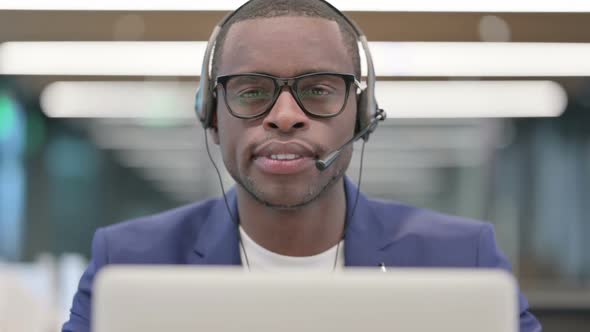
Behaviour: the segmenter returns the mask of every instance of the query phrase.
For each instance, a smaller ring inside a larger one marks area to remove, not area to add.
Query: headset
[[[355,128],[355,135],[338,149],[330,153],[322,160],[316,160],[316,167],[321,171],[329,167],[342,151],[347,146],[361,138],[366,142],[370,135],[376,128],[379,121],[385,120],[386,116],[385,111],[379,108],[375,97],[375,85],[376,79],[373,62],[368,44],[367,38],[359,27],[339,10],[325,0],[318,0],[325,4],[348,23],[355,33],[357,37],[357,42],[360,42],[366,59],[367,73],[366,86],[360,89],[360,92],[357,97],[357,116]],[[216,97],[211,89],[211,85],[210,68],[213,54],[219,33],[231,18],[243,8],[247,6],[252,0],[250,0],[234,11],[225,16],[215,27],[209,39],[204,56],[201,71],[200,81],[195,100],[195,111],[204,129],[208,129],[213,127],[213,115],[216,110]]]

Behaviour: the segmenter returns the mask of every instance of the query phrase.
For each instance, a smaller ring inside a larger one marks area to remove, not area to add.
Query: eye
[[[300,96],[303,97],[317,97],[326,96],[330,94],[331,94],[332,90],[328,87],[320,85],[315,85],[317,86],[308,87],[300,91]]]
[[[249,87],[237,91],[234,95],[234,100],[238,103],[243,106],[250,105],[258,105],[262,103],[268,103],[272,98],[272,92],[267,89],[260,87]]]
[[[226,89],[229,95],[232,99],[236,99],[242,102],[253,102],[272,98],[274,90],[274,83],[272,79],[262,77],[245,75],[233,77],[226,83]]]
[[[246,90],[239,93],[238,92],[238,97],[244,99],[265,98],[269,96],[269,92],[261,88],[251,88]]]

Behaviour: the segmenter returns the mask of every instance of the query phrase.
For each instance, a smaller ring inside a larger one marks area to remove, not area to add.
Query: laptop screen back
[[[93,307],[93,332],[158,332],[165,331],[186,332],[190,331],[225,332],[270,332],[335,331],[341,332],[378,331],[428,332],[437,331],[472,332],[516,332],[518,320],[516,284],[510,274],[497,270],[391,270],[384,273],[377,269],[365,270],[348,270],[342,273],[328,274],[293,272],[269,274],[250,273],[231,269],[210,269],[182,266],[118,266],[106,268],[100,273],[96,283]]]

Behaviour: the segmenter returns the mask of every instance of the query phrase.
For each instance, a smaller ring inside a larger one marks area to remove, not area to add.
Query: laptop
[[[212,332],[297,332],[334,331],[343,332],[376,331],[429,332],[436,331],[471,332],[516,332],[518,324],[517,293],[516,284],[512,276],[502,270],[478,270],[392,269],[382,273],[380,269],[349,269],[339,273],[324,273],[287,271],[279,273],[258,273],[229,268],[207,268],[191,266],[109,266],[102,270],[97,279],[94,292],[92,332],[160,332],[164,331],[187,332],[203,331]]]

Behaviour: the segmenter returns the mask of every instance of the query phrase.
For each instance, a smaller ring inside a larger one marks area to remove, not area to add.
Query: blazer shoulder
[[[385,237],[383,249],[391,259],[392,265],[418,267],[476,267],[481,265],[481,254],[493,251],[491,246],[493,239],[488,236],[494,232],[491,224],[471,219],[449,215],[426,209],[414,207],[396,202],[374,201],[371,204],[380,223]]]
[[[371,209],[380,220],[383,225],[385,231],[392,236],[399,237],[416,236],[424,238],[434,239],[447,239],[451,240],[466,239],[478,240],[482,233],[487,229],[493,228],[490,223],[482,221],[438,212],[401,203],[400,202],[372,199],[370,202]]]
[[[193,246],[200,231],[217,203],[219,199],[215,198],[183,206],[156,214],[137,218],[104,227],[97,231],[103,238],[102,242],[108,256],[107,263],[175,263],[182,262],[183,256]]]

